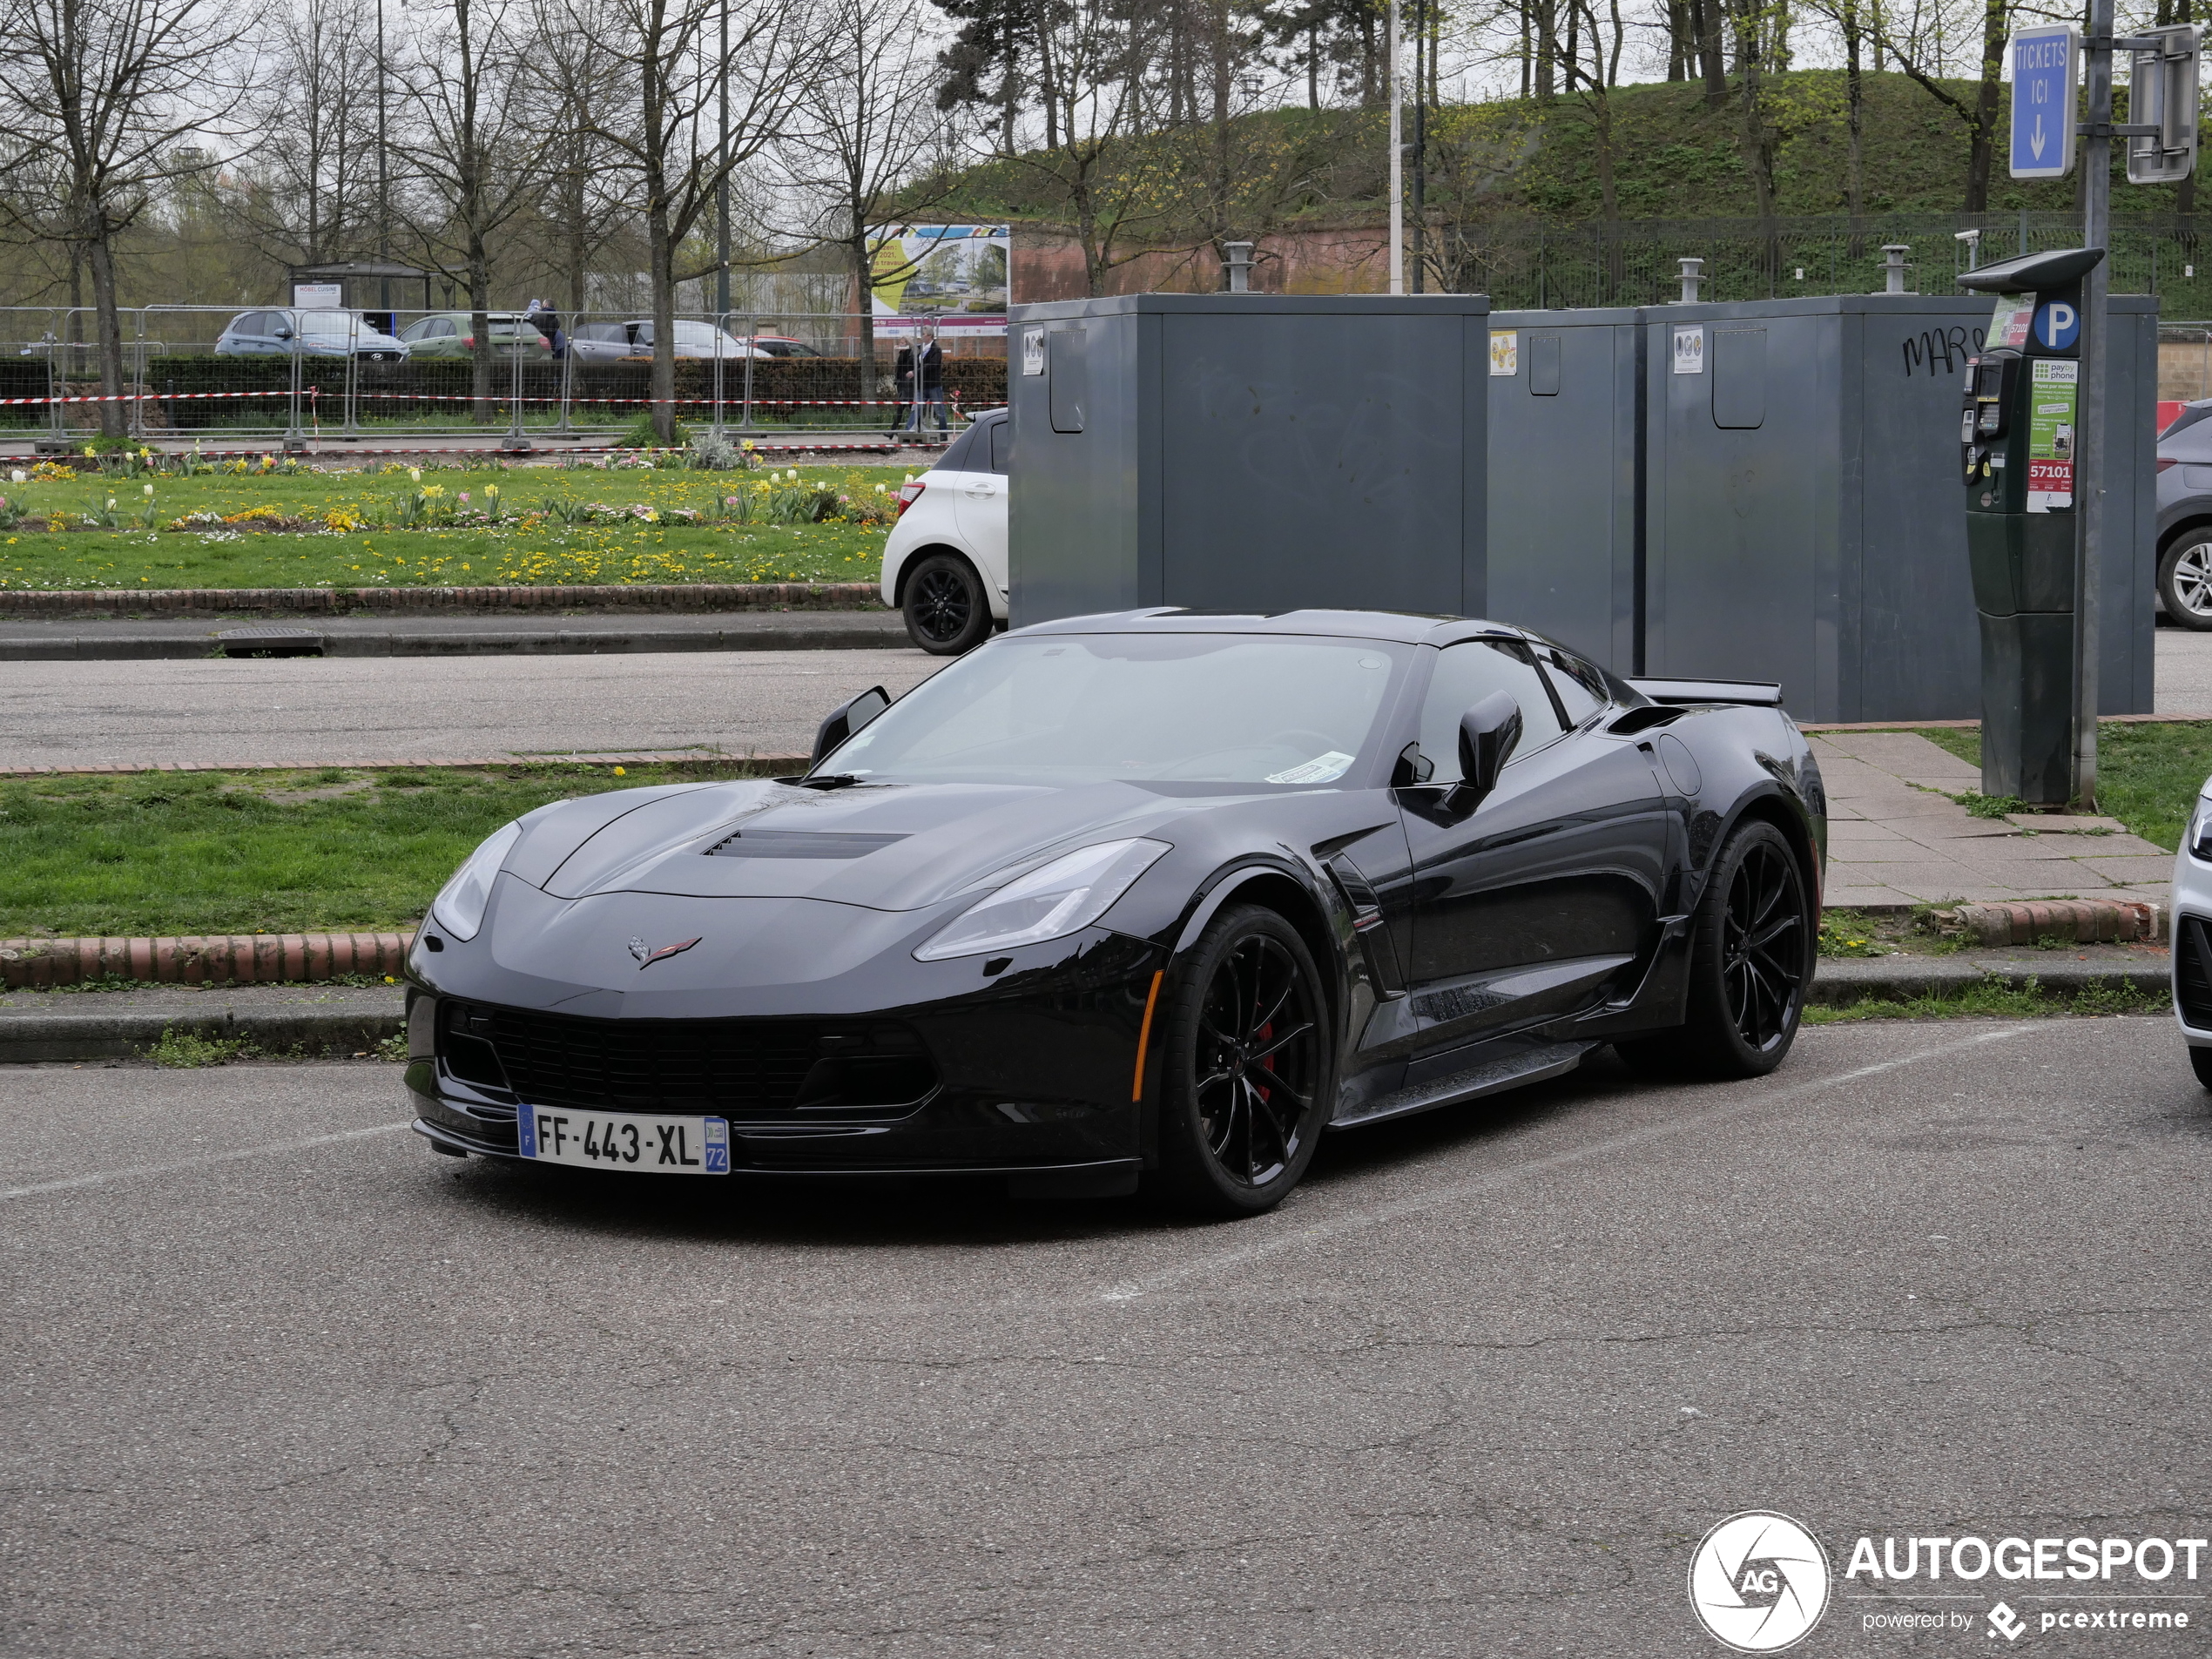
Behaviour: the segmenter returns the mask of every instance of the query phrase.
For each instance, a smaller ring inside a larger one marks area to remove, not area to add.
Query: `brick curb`
[[[774,610],[882,609],[880,587],[873,583],[784,583],[608,584],[529,587],[77,590],[0,590],[0,616],[182,615],[253,612],[289,615],[331,615],[358,611],[397,615],[571,609],[672,612]]]
[[[440,759],[408,758],[361,760],[342,763],[342,770],[501,769],[535,765],[644,765],[708,762],[761,766],[786,766],[807,764],[812,756],[801,753],[767,753],[737,756],[679,751],[596,753],[571,755],[513,755],[483,758]],[[321,769],[334,764],[326,761],[293,763],[235,762],[120,764],[0,768],[0,778],[126,775],[157,773],[271,772]]]
[[[110,979],[152,983],[311,983],[355,974],[397,976],[402,971],[412,933],[359,932],[178,937],[18,939],[0,941],[0,983],[7,989],[36,989]]]
[[[1961,935],[1984,946],[2028,946],[2047,938],[2074,942],[2127,942],[2158,940],[2165,936],[2165,907],[2153,903],[2087,900],[1967,903],[1932,913],[1945,933]]]

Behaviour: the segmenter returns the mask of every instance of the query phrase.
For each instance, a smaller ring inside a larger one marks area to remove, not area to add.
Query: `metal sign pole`
[[[2097,781],[2098,624],[2104,510],[2106,304],[2108,287],[2108,260],[2100,260],[2085,279],[2080,431],[2076,434],[2075,492],[2078,540],[2075,563],[2075,671],[2073,762],[2075,799],[2087,808],[2095,806]],[[2114,0],[2091,0],[2087,73],[2087,132],[2083,156],[2084,246],[2105,249],[2108,241]]]

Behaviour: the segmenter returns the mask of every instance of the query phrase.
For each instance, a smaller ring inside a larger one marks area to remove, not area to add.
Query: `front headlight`
[[[495,878],[522,829],[520,820],[504,826],[485,840],[455,873],[433,902],[432,915],[451,935],[462,941],[473,940],[482,924]]]
[[[1156,860],[1171,850],[1167,844],[1140,838],[1098,844],[1066,854],[1015,880],[978,901],[913,953],[917,960],[928,961],[1003,950],[1062,937],[1093,924]]]
[[[2194,817],[2188,832],[2185,843],[2192,855],[2200,860],[2212,862],[2212,796],[2198,799]]]

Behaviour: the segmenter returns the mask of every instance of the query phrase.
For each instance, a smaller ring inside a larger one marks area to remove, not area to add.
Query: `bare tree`
[[[374,232],[375,209],[374,138],[376,57],[374,11],[359,0],[301,0],[296,10],[278,10],[270,28],[263,69],[246,100],[260,137],[252,158],[249,189],[236,193],[238,212],[253,239],[284,263],[314,265],[341,258],[354,246],[364,231]]]
[[[117,240],[146,212],[161,183],[210,164],[174,154],[187,134],[221,127],[221,112],[242,80],[237,51],[251,13],[205,0],[0,0],[0,96],[25,161],[7,199],[10,217],[69,246],[91,273],[102,391],[111,399],[125,390],[118,297]],[[126,418],[118,402],[98,405],[104,433],[120,434]]]
[[[554,0],[543,10],[533,61],[540,84],[537,108],[549,136],[542,163],[544,185],[538,211],[557,241],[548,258],[566,283],[565,302],[571,316],[587,308],[587,276],[591,264],[610,242],[637,221],[635,205],[626,198],[622,176],[616,170],[620,153],[602,131],[623,120],[632,107],[599,68],[598,30],[576,30],[568,0]]]
[[[423,24],[409,44],[409,55],[400,76],[409,118],[394,145],[411,175],[400,208],[435,264],[464,287],[472,313],[473,408],[479,421],[491,419],[491,247],[495,236],[531,203],[538,188],[537,167],[550,135],[532,117],[528,51],[532,44],[528,15],[515,0],[450,0],[450,11]]]
[[[817,50],[794,0],[566,0],[578,33],[597,28],[596,71],[624,94],[619,108],[591,115],[585,129],[607,145],[617,175],[625,180],[646,229],[655,338],[650,394],[654,429],[663,442],[672,442],[674,428],[674,298],[678,249],[714,206],[720,186],[774,142],[817,61]],[[721,125],[718,94],[729,94],[727,125]]]
[[[927,196],[911,188],[929,162],[944,160],[947,128],[936,99],[937,64],[915,48],[927,30],[928,0],[835,0],[823,22],[818,72],[810,77],[799,99],[798,135],[785,146],[792,179],[820,209],[812,239],[839,247],[848,265],[857,298],[860,399],[874,397],[875,372],[872,286],[912,273],[913,266],[878,269],[876,234],[892,217],[910,218],[927,206]]]

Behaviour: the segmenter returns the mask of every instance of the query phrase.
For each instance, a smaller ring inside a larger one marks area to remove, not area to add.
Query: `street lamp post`
[[[1402,117],[1401,112],[1399,0],[1390,0],[1387,17],[1388,38],[1387,69],[1389,103],[1388,134],[1390,205],[1389,211],[1389,291],[1393,296],[1405,293]]]

